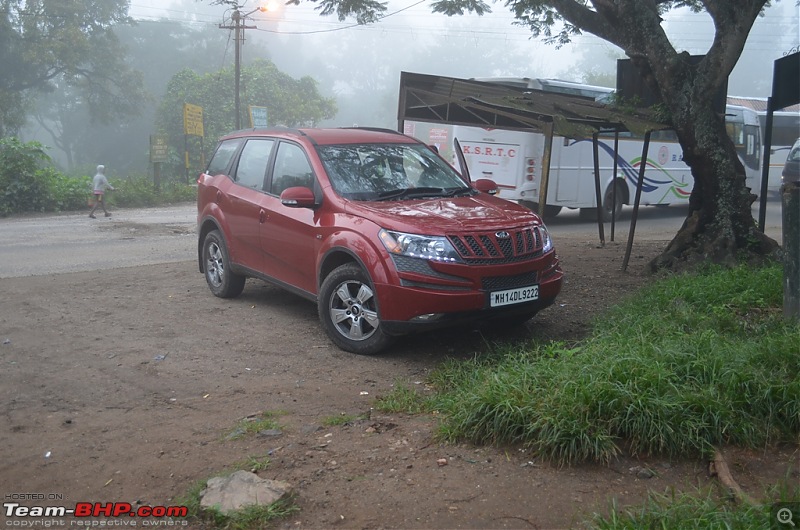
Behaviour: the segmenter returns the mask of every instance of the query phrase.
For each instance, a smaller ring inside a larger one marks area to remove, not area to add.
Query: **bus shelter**
[[[554,135],[578,140],[592,138],[598,231],[601,245],[605,244],[598,151],[598,137],[600,133],[614,133],[614,162],[613,175],[617,174],[616,163],[620,133],[629,132],[644,137],[642,159],[647,160],[651,132],[670,128],[655,119],[649,109],[627,107],[621,108],[598,102],[591,98],[497,84],[488,82],[425,74],[401,72],[398,111],[398,130],[402,132],[406,121],[411,121],[525,131],[543,134],[545,138],[538,206],[540,215],[544,212],[548,190],[553,140]],[[622,270],[627,268],[632,247],[646,165],[640,164],[630,231]],[[613,240],[615,216],[612,211],[611,227]]]

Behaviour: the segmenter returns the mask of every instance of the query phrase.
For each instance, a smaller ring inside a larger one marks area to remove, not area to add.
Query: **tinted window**
[[[226,174],[228,167],[233,156],[241,143],[241,139],[232,139],[220,143],[208,165],[206,173],[210,175]]]
[[[286,188],[299,186],[313,188],[314,179],[312,169],[302,148],[294,144],[283,142],[280,143],[276,157],[270,193],[276,195],[280,195]]]
[[[235,181],[240,184],[252,188],[262,190],[267,167],[274,143],[274,140],[260,139],[249,139],[245,145],[240,156],[235,177]]]

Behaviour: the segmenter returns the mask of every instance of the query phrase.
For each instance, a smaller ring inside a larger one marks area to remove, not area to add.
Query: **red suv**
[[[322,325],[333,342],[346,351],[372,355],[387,347],[393,336],[462,322],[491,319],[505,324],[522,323],[553,302],[560,290],[563,276],[549,233],[539,217],[524,207],[493,196],[495,183],[482,179],[471,185],[433,150],[412,138],[390,130],[347,128],[339,129],[271,129],[239,131],[222,138],[204,173],[198,178],[198,262],[212,293],[221,298],[235,297],[243,291],[246,276],[264,279],[317,303]]]

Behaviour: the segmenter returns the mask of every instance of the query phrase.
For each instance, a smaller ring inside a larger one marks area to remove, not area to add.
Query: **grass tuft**
[[[398,386],[390,399],[380,402],[387,410],[440,411],[444,419],[438,436],[447,441],[469,440],[478,443],[519,443],[532,448],[544,457],[563,464],[587,461],[607,462],[624,448],[633,453],[654,453],[672,456],[710,455],[712,446],[728,444],[755,447],[782,441],[796,441],[800,431],[800,325],[787,323],[778,309],[782,303],[782,270],[777,266],[761,269],[709,269],[700,274],[677,276],[659,281],[618,306],[596,322],[592,335],[578,346],[559,343],[526,347],[507,348],[487,358],[443,363],[429,378],[436,394],[423,398],[410,389]]]

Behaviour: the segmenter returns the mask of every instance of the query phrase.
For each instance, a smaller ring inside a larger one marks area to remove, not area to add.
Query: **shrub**
[[[4,216],[14,212],[35,211],[44,211],[49,200],[48,179],[50,174],[39,171],[46,165],[50,163],[50,159],[44,150],[44,146],[37,142],[22,143],[19,139],[12,137],[0,139],[0,215]]]

